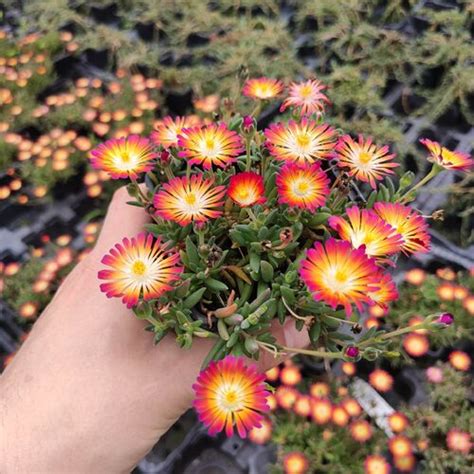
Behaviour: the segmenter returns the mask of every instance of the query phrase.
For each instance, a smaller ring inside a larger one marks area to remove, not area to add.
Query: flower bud
[[[452,314],[450,313],[445,312],[440,315],[437,321],[439,323],[443,324],[447,326],[451,325],[454,321],[454,318]]]
[[[359,350],[357,347],[353,346],[348,346],[345,350],[345,356],[354,359],[352,358],[357,358],[359,354]]]

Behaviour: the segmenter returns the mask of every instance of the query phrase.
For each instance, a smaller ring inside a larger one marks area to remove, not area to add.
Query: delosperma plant
[[[141,207],[151,220],[142,234],[126,237],[103,257],[104,268],[99,273],[102,291],[109,297],[119,297],[139,318],[147,321],[157,343],[167,334],[173,334],[181,347],[188,350],[196,337],[215,340],[195,387],[197,397],[195,405],[201,419],[214,434],[224,429],[229,436],[235,424],[240,436],[261,422],[260,411],[265,411],[265,387],[254,367],[245,367],[242,356],[257,359],[263,350],[276,356],[299,353],[327,359],[372,360],[381,355],[396,356],[392,338],[419,329],[437,329],[447,325],[433,313],[418,324],[385,333],[374,328],[361,334],[359,319],[365,307],[384,307],[398,295],[390,273],[400,253],[428,252],[430,244],[427,219],[410,205],[419,187],[444,168],[467,169],[474,163],[469,157],[426,141],[434,168],[424,180],[412,186],[412,176],[405,174],[394,184],[398,163],[388,146],[376,144],[368,137],[351,138],[325,122],[325,111],[329,103],[323,83],[313,79],[290,85],[280,110],[291,111],[292,120],[281,120],[260,131],[255,118],[268,102],[284,96],[285,87],[280,81],[257,77],[242,86],[246,100],[256,101],[253,116],[240,116],[237,102],[224,101],[221,117],[214,123],[168,117],[156,126],[149,139],[135,135],[107,141],[90,152],[92,165],[115,179],[129,178],[130,205]],[[273,325],[292,324],[309,333],[312,348],[302,349],[281,345],[272,334]]]

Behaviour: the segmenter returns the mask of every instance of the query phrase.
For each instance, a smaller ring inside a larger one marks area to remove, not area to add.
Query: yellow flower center
[[[232,385],[223,388],[219,396],[220,403],[223,409],[227,411],[237,411],[241,410],[245,407],[244,398],[243,394],[239,386]]]
[[[264,98],[271,97],[272,95],[272,91],[270,85],[266,84],[261,84],[257,86],[256,93],[255,95]]]
[[[372,159],[372,155],[369,153],[365,151],[361,151],[359,155],[359,159],[360,163],[365,164],[369,163]]]
[[[305,180],[299,179],[301,180],[297,180],[294,184],[293,190],[294,194],[298,196],[299,197],[305,197],[308,193],[310,191],[310,187],[309,183]]]
[[[337,282],[340,283],[345,283],[347,279],[347,275],[346,273],[341,271],[342,270],[337,270],[334,277]]]
[[[186,205],[187,204],[190,206],[192,206],[196,204],[197,199],[195,194],[194,193],[190,193],[185,196]]]
[[[307,135],[309,134],[299,134],[298,136],[297,134],[296,141],[297,145],[302,148],[306,147],[310,142],[310,137]]]
[[[457,155],[453,152],[443,147],[441,153],[441,163],[444,165],[456,165],[460,161]]]
[[[205,141],[205,145],[208,150],[213,150],[215,147],[215,139],[212,137],[207,137]]]
[[[144,262],[140,260],[138,260],[134,262],[132,266],[132,271],[135,275],[139,276],[143,276],[146,271],[147,268]]]
[[[311,85],[305,85],[301,87],[299,93],[300,91],[300,97],[304,99],[310,97],[312,94],[313,89],[312,89]]]

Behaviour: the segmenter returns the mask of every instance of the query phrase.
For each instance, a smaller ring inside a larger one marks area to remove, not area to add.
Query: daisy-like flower
[[[96,169],[102,170],[106,172],[114,179],[118,179],[130,177],[135,179],[141,173],[150,171],[152,168],[152,160],[156,158],[157,154],[153,152],[152,146],[149,140],[136,135],[131,135],[127,137],[116,139],[111,139],[99,145],[94,149],[90,151],[90,158],[92,166]]]
[[[365,420],[355,420],[350,424],[349,428],[352,438],[356,441],[362,443],[368,441],[372,437],[373,431],[370,423]]]
[[[392,414],[388,416],[388,423],[392,431],[396,433],[400,433],[404,431],[409,425],[409,423],[408,419],[405,414],[404,414],[400,412],[393,412]]]
[[[455,350],[450,353],[448,358],[450,363],[454,368],[458,370],[467,372],[470,368],[471,364],[471,359],[469,355],[465,352],[459,350]]]
[[[283,92],[284,86],[282,82],[278,80],[271,78],[263,77],[246,80],[242,91],[243,95],[253,99],[266,100],[271,99],[277,96]]]
[[[418,252],[425,253],[429,251],[430,247],[430,237],[427,228],[426,220],[412,208],[398,203],[382,202],[375,202],[374,209],[377,214],[397,231],[403,238],[402,252],[407,255]]]
[[[291,83],[289,87],[289,96],[285,99],[280,108],[280,112],[284,112],[289,107],[299,108],[302,116],[307,116],[315,113],[320,114],[324,112],[325,106],[326,104],[330,104],[330,100],[328,98],[323,92],[327,87],[319,81],[314,79],[312,79],[299,83]]]
[[[266,146],[270,152],[277,160],[302,164],[311,164],[320,159],[328,159],[332,154],[335,146],[336,134],[336,130],[327,124],[317,124],[315,121],[303,118],[300,123],[290,120],[287,125],[283,123],[271,124],[264,132],[266,139]]]
[[[195,127],[183,130],[178,139],[178,145],[183,148],[177,155],[188,159],[191,165],[195,164],[202,165],[206,170],[211,169],[212,165],[225,168],[236,161],[236,157],[244,150],[240,136],[236,132],[229,130],[225,123],[213,124],[203,127]]]
[[[366,209],[361,210],[357,205],[346,209],[346,213],[349,220],[349,223],[342,216],[331,216],[328,222],[331,227],[338,232],[340,238],[351,243],[354,248],[358,248],[363,245],[368,256],[375,257],[384,257],[399,252],[403,243],[402,237],[392,226],[388,224],[373,211]]]
[[[408,456],[412,454],[413,448],[412,442],[407,436],[400,434],[394,436],[390,439],[388,443],[388,447],[393,456],[396,457]]]
[[[269,393],[265,390],[265,376],[258,372],[255,365],[246,366],[243,358],[238,358],[229,355],[225,359],[211,362],[207,368],[201,372],[193,386],[196,396],[194,403],[199,419],[208,429],[210,435],[214,435],[225,429],[226,435],[232,437],[235,425],[239,436],[245,438],[248,431],[255,427],[261,427],[263,417],[261,413],[269,410],[266,400]]]
[[[154,129],[151,133],[150,138],[154,144],[163,146],[165,148],[176,147],[178,144],[178,136],[182,133],[184,129],[199,125],[199,119],[195,116],[186,116],[180,117],[178,116],[174,118],[170,116],[166,116],[162,120],[155,124]]]
[[[391,470],[390,464],[385,460],[385,458],[380,455],[370,455],[365,459],[364,466],[365,474],[390,474]]]
[[[369,292],[368,295],[373,302],[374,302],[376,306],[385,312],[388,308],[387,303],[394,301],[398,299],[398,291],[395,283],[392,278],[390,274],[385,272],[380,272],[378,276],[378,282],[379,288],[373,292]],[[373,305],[369,310],[369,312],[374,312],[375,307]]]
[[[337,163],[340,168],[346,168],[350,176],[354,176],[358,180],[369,183],[372,188],[376,189],[376,181],[382,180],[386,174],[394,174],[392,169],[400,165],[391,160],[396,156],[393,154],[389,154],[389,150],[388,146],[378,147],[373,143],[370,137],[366,139],[360,134],[356,142],[348,135],[344,135],[339,140],[336,146],[336,153]]]
[[[424,138],[419,141],[427,148],[430,153],[430,157],[429,160],[448,170],[469,171],[474,165],[474,161],[468,154],[457,151],[452,151],[440,145],[440,143]]]
[[[264,195],[264,183],[262,175],[248,171],[233,175],[230,179],[227,194],[233,201],[241,207],[247,207],[263,203],[267,200]]]
[[[311,413],[312,419],[316,424],[321,425],[326,424],[332,419],[333,411],[333,406],[330,400],[326,398],[313,398],[311,406]]]
[[[219,217],[223,213],[219,209],[223,204],[223,199],[225,194],[225,190],[224,186],[214,186],[214,179],[205,179],[202,174],[190,176],[190,179],[183,177],[177,177],[166,183],[162,187],[155,195],[153,199],[153,203],[156,210],[156,214],[166,220],[172,220],[182,226],[186,226],[192,222],[202,222]]]
[[[307,473],[310,465],[308,458],[301,452],[294,451],[286,454],[283,459],[283,466],[285,474],[303,474]]]
[[[399,471],[404,472],[412,472],[416,464],[416,459],[414,455],[410,454],[411,455],[403,456],[397,456],[393,458],[394,465]]]
[[[471,437],[469,433],[460,430],[456,428],[452,428],[448,433],[446,439],[447,445],[450,450],[460,452],[464,454],[469,454],[472,447]]]
[[[314,212],[319,207],[324,205],[329,194],[329,180],[325,172],[322,171],[318,163],[300,166],[293,163],[286,163],[280,170],[276,178],[276,183],[279,197],[278,202],[281,204],[287,204],[291,207],[296,207]]]
[[[388,392],[392,388],[394,381],[393,377],[386,371],[382,369],[374,369],[369,375],[369,383],[377,390],[381,392]]]
[[[362,303],[372,304],[372,301],[368,295],[369,292],[374,292],[379,288],[377,280],[379,272],[374,259],[369,258],[365,253],[364,246],[354,250],[349,242],[336,240],[332,238],[323,244],[316,242],[313,247],[307,251],[306,258],[302,260],[300,268],[300,277],[307,286],[316,301],[323,301],[334,309],[339,305],[344,306],[347,316],[351,316],[353,303],[362,312]]]
[[[426,335],[416,333],[411,333],[404,337],[403,346],[405,350],[410,356],[415,357],[420,357],[424,355],[428,352],[429,348],[429,341]]]
[[[183,268],[179,265],[180,261],[178,254],[169,252],[158,237],[155,241],[151,234],[141,233],[130,239],[124,238],[121,243],[117,243],[100,261],[109,268],[99,271],[98,278],[108,282],[100,284],[100,289],[109,297],[120,297],[129,309],[138,303],[140,296],[145,300],[158,298],[173,287],[169,284],[179,279]]]
[[[261,421],[261,427],[253,427],[249,432],[249,440],[256,444],[263,445],[270,441],[272,433],[272,423],[270,419],[264,417]]]

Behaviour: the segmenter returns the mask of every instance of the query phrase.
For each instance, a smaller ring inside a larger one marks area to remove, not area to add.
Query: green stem
[[[369,345],[377,341],[385,340],[389,339],[408,333],[413,332],[420,329],[426,329],[426,324],[427,323],[423,322],[418,324],[402,328],[383,334],[383,335],[370,338],[356,345],[359,348]]]
[[[246,155],[246,171],[250,171],[251,167],[251,140],[248,136],[245,141]]]
[[[336,317],[328,315],[324,315],[324,317],[325,317],[343,324],[347,324],[353,326],[355,326],[359,324],[358,322],[348,321],[350,320],[337,318]]]
[[[286,352],[296,353],[316,357],[330,359],[342,359],[344,355],[340,352],[330,352],[310,350],[307,349],[291,348],[284,346],[281,348]]]
[[[132,183],[136,186],[140,199],[140,200],[142,204],[146,204],[148,203],[148,199],[146,195],[142,192],[141,188],[137,181],[135,177],[130,176],[130,179]]]
[[[408,197],[409,196],[415,191],[426,184],[433,178],[441,171],[442,171],[442,167],[441,167],[435,163],[434,163],[429,173],[417,183],[409,190],[400,197],[399,200],[400,203],[404,204]]]

